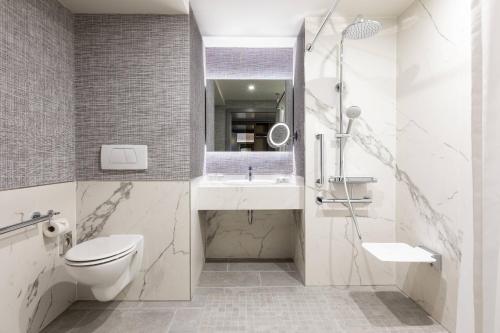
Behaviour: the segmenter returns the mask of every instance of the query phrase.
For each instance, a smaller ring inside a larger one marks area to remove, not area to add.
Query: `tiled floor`
[[[193,301],[169,302],[77,302],[46,329],[42,333],[67,332],[145,333],[168,332],[296,332],[389,333],[428,333],[447,332],[437,324],[417,305],[393,287],[355,287],[347,288],[325,287],[304,287],[292,263],[208,263],[200,279],[200,287],[196,290]]]

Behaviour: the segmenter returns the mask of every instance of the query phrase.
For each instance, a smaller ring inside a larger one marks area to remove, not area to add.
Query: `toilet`
[[[142,263],[144,239],[142,235],[112,235],[110,236],[97,238],[83,242],[70,249],[65,256],[65,267],[69,274],[79,283],[89,286],[96,299],[103,302],[112,300],[132,281],[139,271]]]

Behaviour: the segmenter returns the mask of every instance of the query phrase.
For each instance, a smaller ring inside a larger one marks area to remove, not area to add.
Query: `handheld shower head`
[[[346,134],[350,134],[354,120],[360,116],[362,111],[360,107],[358,106],[350,106],[345,112],[346,115],[349,119],[348,125],[347,127]]]
[[[358,106],[350,106],[345,112],[347,117],[351,119],[352,119],[356,118],[360,116],[362,111],[360,107]]]
[[[342,34],[342,38],[355,39],[355,40],[359,39],[363,39],[371,37],[377,34],[381,30],[382,26],[380,22],[372,20],[365,19],[359,15],[355,21],[345,28]]]

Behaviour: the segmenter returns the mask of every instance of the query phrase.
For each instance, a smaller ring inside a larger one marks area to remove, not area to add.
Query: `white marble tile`
[[[76,292],[76,284],[65,271],[63,258],[59,256],[59,252],[56,239],[46,239],[42,233],[42,224],[34,226],[0,236],[0,261],[3,267],[0,271],[0,310],[2,320],[0,328],[1,332],[24,332],[37,333],[68,307],[75,300]],[[74,231],[76,211],[75,202],[75,183],[64,183],[51,185],[4,191],[0,191],[0,210],[4,215],[1,224],[5,225],[17,223],[30,218],[31,214],[36,211],[44,213],[51,209],[61,212],[60,216],[66,218]]]
[[[78,216],[77,231],[79,241],[112,234],[142,234],[144,238],[144,252],[143,265],[138,277],[116,298],[126,300],[185,300],[190,299],[190,186],[189,182],[78,182],[77,197]],[[87,288],[79,286],[79,299],[91,298]]]
[[[191,181],[190,187],[191,191],[190,192],[191,226],[190,230],[191,236],[191,274],[191,290],[195,290],[198,284],[199,278],[205,264],[205,249],[206,229],[206,225],[204,217],[204,212],[198,211],[196,208],[196,204],[199,199],[196,189],[199,182],[202,177],[199,177]]]
[[[294,238],[295,219],[293,211],[283,210],[276,211],[253,211],[253,223],[249,224],[247,211],[208,211],[205,213],[206,233],[206,258],[270,258],[274,259],[283,258],[292,258],[294,254]]]
[[[443,254],[443,272],[439,273],[424,265],[398,265],[397,274],[398,285],[436,319],[451,331],[455,329],[458,290],[462,253],[462,229],[472,221],[471,200],[472,200],[470,130],[470,70],[469,66],[470,32],[470,4],[466,1],[451,1],[420,0],[414,2],[398,20],[398,67],[397,166],[397,240],[416,245],[424,245],[433,250]]]
[[[348,20],[336,19],[329,23],[318,39],[312,52],[306,52],[305,59],[306,90],[305,107],[305,149],[306,153],[305,202],[305,280],[307,285],[370,285],[391,284],[395,283],[394,264],[382,263],[364,252],[356,235],[346,207],[339,205],[328,205],[318,206],[315,202],[316,196],[345,198],[343,186],[326,184],[319,188],[315,183],[318,175],[318,143],[314,135],[321,133],[325,135],[325,179],[339,175],[337,136],[338,128],[338,94],[335,89],[338,79],[337,57],[339,34]],[[393,242],[395,238],[395,187],[394,168],[396,164],[396,36],[396,20],[382,20],[383,30],[373,38],[357,41],[349,40],[345,41],[345,52],[344,81],[346,85],[345,106],[356,105],[361,106],[362,114],[354,123],[352,137],[347,143],[345,151],[345,168],[347,176],[372,176],[378,179],[377,183],[365,185],[354,185],[351,196],[371,196],[374,202],[369,205],[356,205],[363,241]],[[320,18],[306,18],[306,44],[310,41],[321,22]]]

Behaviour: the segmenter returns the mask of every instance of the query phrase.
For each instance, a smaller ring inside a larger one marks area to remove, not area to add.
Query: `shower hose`
[[[342,149],[342,156],[341,161],[342,165],[341,170],[342,170],[340,176],[343,181],[344,188],[346,196],[347,202],[347,206],[349,209],[353,223],[355,227],[358,237],[361,242],[362,238],[359,227],[355,211],[352,205],[347,185],[347,181],[345,175],[344,177],[345,164],[345,160],[344,156],[345,150],[346,149]],[[348,137],[344,137],[345,142],[343,143],[347,143]],[[345,144],[344,147],[345,148]]]

